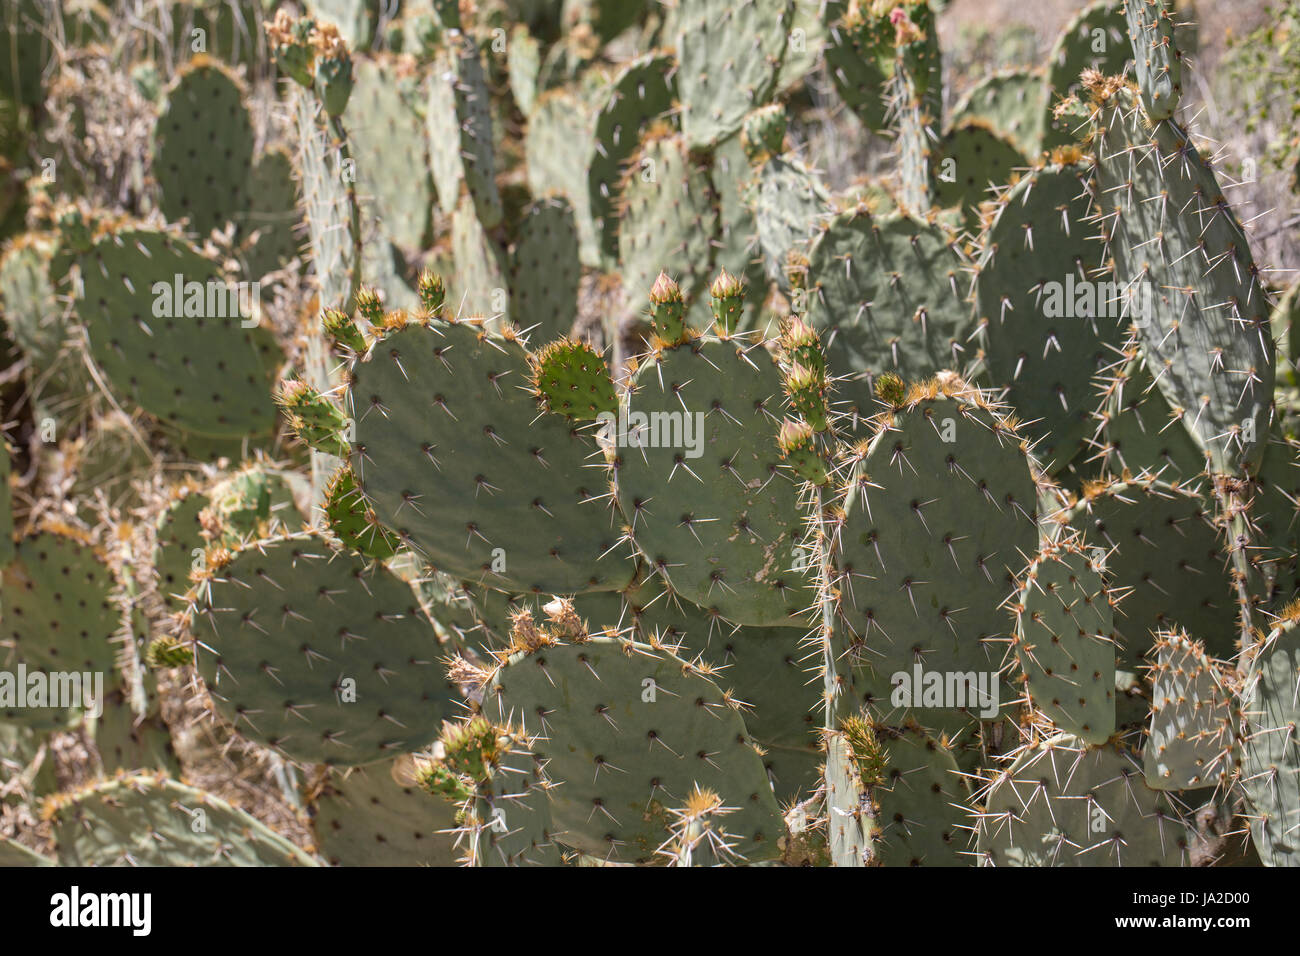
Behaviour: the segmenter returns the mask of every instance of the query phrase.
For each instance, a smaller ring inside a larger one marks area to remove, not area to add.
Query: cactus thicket
[[[100,4],[27,3],[50,27],[30,46],[0,17],[0,356],[0,739],[0,794],[24,811],[0,820],[0,865],[945,866],[1300,865],[1296,675],[1300,644],[1300,412],[1296,294],[1273,286],[1213,145],[1193,129],[1195,24],[1169,0],[1096,0],[1075,14],[1038,68],[993,71],[960,96],[946,89],[941,4],[923,0],[476,0],[390,3],[138,3],[128,17]],[[102,677],[103,699],[16,695],[4,675],[19,670]],[[884,161],[882,174],[847,182],[841,139]],[[185,51],[173,21],[213,33],[205,52]],[[88,76],[128,77],[98,100]]]

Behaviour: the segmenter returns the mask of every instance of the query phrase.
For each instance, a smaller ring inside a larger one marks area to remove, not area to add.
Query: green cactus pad
[[[581,280],[578,231],[572,206],[563,197],[549,197],[530,204],[519,227],[519,236],[510,256],[510,304],[515,324],[528,331],[531,342],[546,342],[570,332],[577,314],[579,285]]]
[[[935,166],[935,205],[946,208],[955,207],[963,213],[968,231],[978,233],[980,225],[980,205],[994,196],[996,191],[1012,181],[1016,170],[1027,165],[1024,154],[982,122],[968,119],[950,129],[941,139],[932,162]]]
[[[531,112],[539,92],[538,79],[541,66],[541,42],[531,34],[526,24],[517,23],[511,31],[507,51],[507,67],[511,93],[521,113],[526,117]]]
[[[284,410],[295,435],[307,446],[335,457],[347,456],[348,450],[347,438],[349,423],[336,403],[317,389],[300,379],[290,379],[282,381],[276,397],[277,402]]]
[[[1295,597],[1296,564],[1300,554],[1300,465],[1300,442],[1283,440],[1275,436],[1269,442],[1260,470],[1254,479],[1257,492],[1251,504],[1251,518],[1256,530],[1256,553],[1252,559],[1267,581],[1272,582],[1269,591],[1275,592],[1283,602]]]
[[[1115,628],[1120,637],[1117,668],[1137,672],[1152,643],[1152,632],[1179,622],[1189,622],[1192,636],[1204,642],[1208,651],[1217,656],[1232,656],[1237,608],[1223,570],[1223,557],[1216,529],[1211,525],[1209,504],[1193,488],[1174,486],[1146,477],[1128,482],[1111,482],[1090,486],[1068,515],[1068,525],[1084,533],[1087,546],[1104,549],[1103,566],[1112,588],[1124,595],[1118,604]]]
[[[829,193],[816,176],[798,161],[784,156],[775,156],[764,162],[757,172],[749,192],[759,244],[767,275],[782,281],[788,254],[795,249],[803,250],[809,240],[813,238],[822,220],[832,213]]]
[[[850,8],[850,14],[832,23],[829,29],[825,55],[827,69],[841,98],[868,130],[877,131],[885,129],[888,122],[888,107],[886,87],[892,72],[892,63],[879,55],[882,37],[876,18],[868,13],[864,18],[859,8]]]
[[[747,115],[742,132],[742,144],[747,157],[755,164],[760,163],[767,157],[781,154],[784,150],[786,133],[788,129],[788,116],[783,105],[776,103],[770,103],[753,111]]]
[[[969,786],[948,747],[916,728],[905,728],[891,731],[877,730],[887,757],[881,781],[869,788],[870,798],[875,807],[875,821],[879,829],[873,847],[877,861],[884,866],[969,866],[968,844],[971,836],[965,808],[969,801]]]
[[[1152,688],[1152,708],[1147,739],[1143,747],[1145,780],[1150,788],[1162,790],[1179,790],[1226,784],[1233,768],[1234,728],[1239,721],[1221,672],[1206,655],[1203,646],[1189,639],[1184,632],[1161,632],[1153,649],[1150,677]]]
[[[1025,156],[1034,157],[1039,153],[1046,123],[1049,118],[1048,90],[1041,72],[1028,70],[1000,70],[984,77],[968,90],[953,109],[952,126],[957,127],[971,120],[984,124],[998,136],[1012,143]]]
[[[829,853],[835,867],[864,867],[872,849],[872,842],[868,835],[866,794],[846,736],[841,732],[827,734],[827,749],[824,798],[826,803]]]
[[[1173,413],[1141,359],[1133,359],[1112,370],[1104,382],[1109,392],[1097,414],[1093,437],[1087,439],[1085,474],[1100,476],[1149,473],[1170,482],[1194,479],[1205,471],[1206,463],[1204,453],[1182,426],[1180,415]]]
[[[277,148],[267,151],[259,157],[253,169],[250,185],[250,211],[241,219],[241,232],[248,240],[243,255],[249,277],[259,278],[270,272],[281,268],[300,252],[299,215],[292,160],[284,149]]]
[[[454,810],[447,802],[422,791],[414,782],[403,784],[394,777],[410,759],[399,757],[396,763],[333,772],[324,781],[311,803],[312,818],[318,853],[333,866],[452,866],[456,857],[450,832],[456,826]]]
[[[1282,618],[1256,651],[1244,696],[1247,725],[1241,780],[1253,813],[1251,823],[1252,842],[1266,866],[1295,866],[1300,854],[1297,823],[1300,818],[1300,748],[1294,728],[1300,721],[1300,708],[1297,704],[1296,683],[1300,668],[1300,633],[1292,616]]]
[[[340,35],[351,48],[364,49],[370,45],[375,29],[375,22],[382,7],[367,0],[309,0],[305,5],[309,14],[314,18],[337,26]]]
[[[57,865],[53,858],[47,857],[9,839],[0,839],[0,868],[21,867],[45,867]]]
[[[6,6],[0,13],[3,40],[0,44],[0,93],[6,99],[25,106],[40,104],[45,96],[44,73],[52,56],[53,47],[47,25],[50,12],[40,0],[19,0]]]
[[[336,308],[351,311],[351,300],[360,276],[360,246],[359,225],[353,221],[348,189],[344,179],[347,172],[345,161],[349,158],[323,126],[319,104],[308,91],[295,88],[291,92],[297,136],[301,197],[322,308]]]
[[[1115,730],[1115,646],[1113,597],[1108,593],[1097,561],[1075,539],[1043,549],[1030,567],[1015,606],[1017,621],[1014,645],[1021,672],[1025,675],[1032,703],[1061,730],[1092,744],[1104,743]]]
[[[672,109],[675,96],[673,58],[661,53],[648,53],[625,65],[610,84],[601,91],[603,100],[597,110],[593,132],[593,146],[588,165],[589,206],[596,234],[601,238],[602,253],[609,262],[616,261],[619,249],[618,234],[620,223],[617,208],[624,167],[637,149],[641,130]]]
[[[1273,335],[1277,342],[1278,354],[1277,359],[1279,376],[1287,385],[1294,387],[1300,384],[1300,281],[1292,284],[1278,300],[1273,310],[1271,322]],[[0,282],[3,282],[4,265],[0,262]]]
[[[1117,284],[1135,295],[1128,309],[1149,365],[1169,405],[1181,411],[1186,429],[1211,456],[1214,468],[1223,473],[1256,466],[1262,456],[1274,379],[1274,346],[1269,332],[1270,306],[1256,273],[1247,238],[1228,205],[1208,160],[1190,143],[1187,132],[1168,120],[1152,123],[1129,88],[1116,90],[1097,111],[1095,145],[1098,157],[1098,193],[1114,259]],[[1159,247],[1152,249],[1151,236],[1160,236]]]
[[[1009,768],[995,774],[989,782],[986,807],[977,820],[978,853],[984,865],[1017,866],[1187,866],[1190,835],[1176,804],[1167,795],[1147,788],[1133,756],[1114,746],[1088,748],[1066,734],[1027,747]]]
[[[844,0],[792,0],[790,17],[789,38],[778,78],[777,95],[801,87],[809,74],[817,70],[823,64],[823,53],[827,43],[830,22],[842,11],[845,5]]]
[[[171,235],[140,228],[127,228],[99,240],[90,251],[78,256],[82,280],[75,307],[86,328],[91,354],[119,394],[175,428],[212,437],[256,436],[272,431],[276,415],[268,387],[283,358],[269,329],[245,326],[239,310],[235,286],[223,280],[216,264]],[[181,277],[178,295],[176,277]]]
[[[1171,11],[1172,4],[1164,0],[1125,0],[1124,11],[1134,58],[1137,81],[1142,90],[1143,104],[1148,115],[1157,120],[1169,119],[1174,115],[1182,95],[1182,53],[1178,46],[1175,19]]]
[[[68,255],[60,249],[57,237],[51,234],[29,232],[12,243],[0,258],[0,301],[3,305],[5,325],[29,364],[28,382],[38,405],[35,416],[44,418],[48,409],[68,404],[78,407],[90,390],[91,384],[79,351],[67,346],[73,332],[65,304],[58,299],[61,278],[66,274]]]
[[[84,790],[52,797],[49,809],[59,865],[66,866],[316,866],[317,862],[282,836],[239,809],[210,794],[159,775],[136,773],[97,783]]]
[[[616,546],[620,533],[612,519],[601,474],[588,466],[599,459],[596,442],[555,416],[542,414],[527,390],[530,363],[522,346],[471,324],[432,322],[426,327],[409,326],[384,338],[355,369],[349,399],[357,429],[352,468],[381,522],[438,569],[500,588],[549,593],[618,589],[631,579],[632,567]]]
[[[52,529],[28,534],[17,543],[15,558],[0,577],[0,606],[4,613],[3,642],[31,670],[112,673],[117,649],[112,641],[121,624],[121,610],[114,599],[115,579],[103,556],[76,532]]]
[[[301,515],[295,502],[295,484],[301,488],[303,480],[294,473],[262,462],[248,462],[239,469],[215,484],[207,492],[208,502],[200,516],[206,538],[220,546],[235,547],[248,540],[265,537],[280,529],[296,530],[301,521]]]
[[[802,529],[796,503],[796,485],[780,470],[776,437],[781,386],[779,371],[768,352],[743,340],[700,340],[688,346],[661,350],[639,368],[628,404],[627,423],[618,427],[618,496],[635,544],[650,565],[677,594],[736,623],[760,626],[797,625],[809,599],[807,573],[793,570],[795,546]]]
[[[1123,0],[1094,0],[1075,15],[1058,36],[1049,55],[1047,85],[1058,98],[1079,92],[1081,85],[1080,77],[1085,69],[1094,69],[1108,75],[1120,74],[1133,53],[1127,37],[1128,28]]]
[[[415,103],[419,96],[417,76],[400,58],[380,56],[357,60],[355,88],[351,98],[349,139],[356,156],[358,187],[385,236],[402,250],[421,250],[429,230],[433,200],[432,181],[427,173],[427,147],[425,127]]]
[[[351,766],[375,762],[429,743],[436,737],[440,721],[454,715],[459,698],[443,677],[439,641],[408,586],[382,568],[336,552],[318,534],[304,533],[276,537],[251,544],[194,591],[191,624],[198,641],[198,668],[220,714],[241,733],[301,761]]]
[[[522,721],[527,733],[540,736],[532,748],[552,782],[551,810],[561,842],[578,850],[610,861],[648,861],[662,841],[668,807],[677,806],[697,786],[713,789],[740,812],[728,821],[740,838],[737,853],[753,861],[775,855],[782,824],[763,766],[736,708],[704,673],[669,652],[617,639],[599,638],[514,654],[485,689],[484,710],[492,719]]]
[[[837,529],[838,545],[829,556],[838,597],[832,638],[842,710],[854,713],[866,703],[881,722],[899,726],[912,714],[921,724],[956,738],[978,715],[989,721],[1013,698],[1000,678],[1011,622],[1000,607],[1013,590],[1015,577],[1037,542],[1035,490],[1025,444],[1010,421],[977,391],[933,386],[917,390],[889,418],[866,447],[852,452],[839,466],[843,526]],[[934,688],[930,675],[966,675],[962,686]]]
[[[624,607],[612,612],[592,608],[590,599],[608,595],[580,595],[574,603],[588,620],[634,625],[638,642],[680,645],[677,655],[706,660],[713,666],[712,680],[742,704],[747,729],[763,749],[763,764],[779,800],[786,803],[812,790],[820,755],[818,721],[821,697],[812,675],[813,664],[803,629],[784,627],[738,627],[688,601],[675,600],[656,578],[651,578],[624,592]]]
[[[190,575],[192,568],[203,568],[202,556],[207,544],[202,535],[200,514],[210,503],[210,499],[196,488],[181,486],[174,491],[172,499],[158,518],[153,567],[157,577],[159,591],[171,611],[181,610],[186,604],[184,597],[190,586]]]
[[[508,293],[506,257],[479,220],[471,197],[463,197],[452,217],[452,242],[457,269],[448,302],[463,316],[501,316],[509,311],[511,305]]]
[[[503,208],[495,180],[492,119],[487,82],[479,49],[471,37],[448,33],[444,38],[445,48],[439,52],[428,79],[426,118],[430,166],[440,205],[444,213],[451,213],[458,208],[462,182],[467,186],[476,214],[485,227],[492,228],[502,220]]]
[[[525,147],[528,183],[533,195],[542,196],[553,193],[564,196],[572,205],[579,238],[580,261],[584,266],[601,267],[603,235],[596,231],[592,215],[587,169],[572,159],[573,155],[586,156],[594,150],[595,109],[574,91],[559,88],[539,96],[530,115]]]
[[[241,212],[252,208],[250,182],[252,173],[254,134],[242,87],[232,73],[217,61],[199,55],[181,70],[166,93],[154,133],[153,173],[161,194],[160,208],[170,221],[188,220],[191,231],[202,237],[232,219],[232,209]]]
[[[741,281],[743,289],[738,301],[740,311],[731,327],[732,332],[768,326],[768,333],[774,330],[775,322],[761,314],[770,288],[757,240],[757,225],[754,213],[747,198],[746,181],[749,176],[749,166],[740,137],[732,137],[713,151],[709,174],[716,200],[718,219],[718,233],[714,240],[714,274],[724,269]]]
[[[623,209],[619,233],[619,255],[625,293],[632,301],[647,293],[662,270],[676,279],[699,328],[707,325],[707,286],[713,277],[714,241],[720,230],[714,193],[707,169],[691,156],[682,137],[673,135],[664,126],[652,129],[628,168],[621,192]]]
[[[158,770],[174,776],[181,774],[181,767],[167,724],[156,714],[139,717],[128,696],[119,688],[107,693],[103,714],[94,721],[93,737],[105,774],[112,774],[120,770]]]
[[[1131,66],[1132,54],[1123,0],[1095,0],[1077,13],[1058,36],[1048,56],[1046,77],[1043,86],[1043,123],[1041,127],[1041,147],[1045,149],[1076,144],[1086,132],[1088,126],[1068,113],[1058,118],[1053,115],[1054,108],[1067,97],[1083,93],[1081,74],[1090,68],[1106,75],[1121,75]]]
[[[943,229],[900,214],[879,218],[855,210],[838,215],[813,242],[809,255],[808,321],[822,332],[831,369],[849,378],[838,385],[841,397],[855,403],[860,413],[871,414],[876,409],[870,387],[876,376],[890,370],[909,380],[926,377],[943,368],[961,370],[968,360],[965,353],[970,317],[966,268],[953,240]]]
[[[701,148],[715,145],[741,129],[746,113],[769,98],[787,45],[791,10],[789,0],[756,0],[737,5],[728,0],[683,0],[678,11],[676,47],[680,66],[677,82],[682,108],[681,127],[691,147]]]
[[[1033,171],[1005,195],[987,234],[984,253],[978,262],[975,289],[976,316],[984,331],[982,342],[991,382],[1008,388],[1006,400],[1014,405],[1035,440],[1035,453],[1054,471],[1066,465],[1097,426],[1090,412],[1096,405],[1094,376],[1111,363],[1124,338],[1117,302],[1118,290],[1108,274],[1098,272],[1103,252],[1087,219],[1091,211],[1092,179],[1085,165],[1050,166]]]
[[[528,741],[510,733],[509,741],[493,762],[488,779],[479,782],[478,788],[468,807],[460,842],[471,865],[482,867],[558,866],[561,862],[561,851],[549,801],[550,783],[547,779],[543,763],[527,749]]]

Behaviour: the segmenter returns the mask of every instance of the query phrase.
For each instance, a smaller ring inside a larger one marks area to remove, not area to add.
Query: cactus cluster
[[[926,0],[453,0],[147,3],[127,22],[104,4],[13,0],[18,16],[0,21],[0,302],[7,370],[0,381],[0,865],[947,866],[1300,865],[1300,743],[1295,737],[1300,620],[1300,485],[1291,293],[1270,285],[1214,161],[1184,115],[1196,28],[1167,0],[1095,0],[1065,28],[1042,68],[994,73],[959,98],[945,95],[936,5]],[[848,135],[877,136],[896,154],[881,177],[834,185],[807,143],[824,96],[835,95]],[[120,103],[94,104],[85,80],[114,69],[132,80]],[[101,118],[113,107],[141,150],[128,169]],[[55,693],[70,672],[99,688],[94,696]],[[55,42],[15,41],[30,22]]]

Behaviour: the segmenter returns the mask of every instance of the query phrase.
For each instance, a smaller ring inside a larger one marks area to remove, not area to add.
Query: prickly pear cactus
[[[430,743],[437,735],[440,720],[454,716],[457,698],[437,662],[444,651],[410,588],[389,572],[333,552],[328,540],[303,532],[259,541],[226,558],[193,588],[189,619],[195,636],[198,667],[218,711],[236,729],[301,761],[349,766],[372,763]]]
[[[632,568],[617,545],[620,536],[605,481],[589,466],[601,453],[593,435],[557,415],[544,412],[526,390],[530,369],[527,350],[512,336],[497,336],[478,323],[433,321],[392,329],[354,369],[348,396],[356,428],[352,470],[378,518],[406,545],[439,569],[507,589],[553,593],[617,589],[630,581]]]
[[[211,795],[158,774],[134,773],[91,785],[82,791],[52,797],[48,811],[53,827],[58,862],[65,866],[319,866],[313,858],[245,812]]]
[[[1026,749],[1010,767],[994,776],[987,784],[987,805],[977,821],[978,851],[985,865],[1034,866],[1186,866],[1190,829],[1176,805],[1166,794],[1147,788],[1134,756],[1113,744],[1090,747],[1066,734],[1043,741]]]
[[[258,0],[118,4],[13,0],[0,6],[0,865],[664,866],[1290,865],[1296,856],[1295,623],[1300,587],[1300,394],[1296,297],[1274,275],[1294,268],[1293,237],[1252,154],[1294,162],[1295,144],[1264,142],[1287,127],[1296,0],[1244,44],[1199,41],[1183,0],[1095,0],[1072,12],[1054,39],[1025,4],[976,37],[956,4],[926,0],[342,0],[272,7]],[[1193,53],[1220,75],[1193,76]]]
[[[202,56],[190,62],[166,91],[154,133],[153,172],[161,193],[161,208],[170,221],[188,220],[191,231],[201,237],[251,208],[250,180],[253,165],[254,133],[243,91],[237,79],[221,64]]]
[[[212,437],[246,437],[271,432],[276,421],[269,389],[283,356],[271,333],[258,324],[252,286],[225,280],[217,263],[199,253],[181,238],[142,227],[126,227],[104,236],[75,259],[81,275],[74,306],[85,327],[89,352],[122,398],[181,431]]]
[[[738,706],[703,672],[665,650],[597,636],[568,644],[544,631],[535,638],[522,631],[518,639],[538,646],[524,646],[500,667],[485,691],[486,713],[496,721],[516,713],[528,732],[541,737],[533,747],[551,779],[564,782],[550,793],[551,813],[567,844],[598,858],[620,861],[648,861],[667,836],[673,808],[697,786],[712,788],[740,810],[728,825],[738,836],[736,853],[757,859],[774,854],[781,821],[757,749],[747,734]],[[576,698],[570,705],[560,696],[559,685]]]

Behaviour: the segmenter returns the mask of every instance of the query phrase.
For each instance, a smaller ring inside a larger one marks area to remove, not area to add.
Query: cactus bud
[[[166,669],[186,665],[192,661],[193,655],[191,648],[185,643],[173,636],[164,635],[154,639],[147,647],[145,655],[146,664],[151,669]]]
[[[448,727],[440,738],[443,754],[441,759],[426,762],[419,766],[417,783],[426,792],[444,797],[456,803],[462,803],[472,796],[478,784],[486,781],[501,754],[498,729],[482,716],[474,716],[468,720]]]
[[[844,736],[863,786],[869,788],[883,784],[887,778],[888,754],[880,744],[872,726],[869,722],[856,716],[845,720],[842,726]]]
[[[420,769],[417,781],[418,786],[426,792],[435,796],[440,796],[456,804],[461,804],[470,799],[474,793],[472,781],[448,767],[444,762],[432,761]]]
[[[778,445],[783,459],[787,460],[793,471],[806,481],[819,486],[825,485],[828,481],[825,461],[817,448],[813,430],[806,422],[797,422],[787,419],[782,423],[778,437]]]
[[[442,277],[426,270],[421,273],[418,282],[418,293],[423,307],[430,317],[441,318],[445,301],[446,291]]]
[[[365,351],[366,347],[364,339],[360,331],[350,317],[345,313],[336,309],[326,309],[322,314],[322,326],[325,332],[339,347],[350,350],[355,353],[361,353]]]
[[[796,315],[785,327],[780,342],[781,347],[792,366],[800,366],[819,377],[824,385],[826,370],[826,365],[819,334],[811,327]]]
[[[724,267],[711,285],[712,310],[714,315],[716,328],[719,334],[727,335],[734,331],[743,311],[745,287],[742,281],[728,273]]]
[[[905,384],[899,376],[891,372],[881,374],[876,380],[874,387],[874,391],[878,399],[882,402],[896,408],[902,405],[906,392]]]
[[[384,325],[384,311],[382,303],[374,289],[363,287],[358,292],[356,296],[356,305],[358,313],[362,316],[373,329],[378,330],[382,329]]]
[[[662,271],[655,281],[650,291],[652,327],[659,340],[665,345],[671,347],[684,343],[688,338],[684,322],[685,306],[684,299],[677,283]]]
[[[827,428],[827,406],[824,374],[796,363],[786,377],[784,386],[791,405],[815,432],[824,432]]]
[[[283,381],[275,401],[286,410],[290,423],[298,437],[312,448],[340,457],[347,457],[350,453],[350,444],[344,436],[349,421],[339,408],[316,389],[307,383],[296,378]]]

